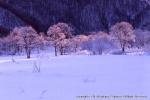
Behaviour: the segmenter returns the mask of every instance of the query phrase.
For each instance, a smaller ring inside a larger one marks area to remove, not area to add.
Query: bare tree
[[[131,42],[135,41],[135,35],[133,33],[133,28],[131,24],[127,22],[121,22],[119,23],[118,23],[111,27],[111,32],[110,32],[114,40],[116,40],[119,44],[122,50],[122,52],[125,52],[125,48],[129,45],[130,45]]]
[[[34,61],[33,66],[33,73],[40,73],[41,71],[41,63],[39,62]]]
[[[47,34],[49,38],[49,39],[52,43],[53,47],[54,45],[55,52],[55,56],[57,56],[58,49],[61,49],[58,47],[64,45],[60,43],[63,43],[64,40],[72,37],[72,32],[73,30],[72,29],[68,24],[64,23],[58,23],[58,24],[51,26],[48,30]],[[59,51],[62,51],[62,47],[61,50]],[[62,55],[62,52],[61,53]]]

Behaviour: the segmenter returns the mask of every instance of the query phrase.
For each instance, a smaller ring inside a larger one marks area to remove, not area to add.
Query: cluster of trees
[[[39,35],[32,27],[16,27],[7,37],[3,38],[1,38],[1,43],[0,50],[2,54],[6,53],[7,54],[16,55],[14,54],[25,52],[27,56],[27,58],[30,58],[31,52],[32,50],[40,48],[44,43],[44,38],[42,34]]]
[[[111,27],[110,32],[108,33],[100,31],[96,32],[91,32],[90,35],[78,35],[74,36],[73,33],[74,33],[74,29],[69,25],[65,23],[60,23],[50,26],[47,32],[47,34],[42,33],[38,33],[36,30],[29,26],[21,27],[17,27],[13,29],[7,37],[3,38],[0,39],[0,53],[3,54],[10,54],[14,55],[15,54],[24,52],[27,56],[27,58],[30,58],[31,53],[35,50],[39,50],[45,47],[50,45],[54,47],[55,55],[56,56],[57,56],[59,52],[60,55],[68,54],[74,52],[74,53],[83,50],[87,50],[91,52],[93,54],[101,54],[105,51],[108,51],[113,49],[114,48],[121,48],[123,54],[127,48],[135,47],[140,48],[145,48],[150,47],[150,33],[149,31],[145,31],[138,29],[134,29],[132,25],[130,23],[126,22],[119,22],[121,23],[117,23]]]

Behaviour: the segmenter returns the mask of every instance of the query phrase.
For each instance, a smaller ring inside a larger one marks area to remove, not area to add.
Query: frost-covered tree
[[[13,34],[11,33],[7,36],[2,38],[1,41],[1,47],[2,51],[0,52],[4,52],[1,54],[11,55],[15,55],[16,53],[20,53],[21,51],[20,45],[17,43],[19,40],[18,36],[13,36],[17,34]]]
[[[64,39],[67,39],[72,37],[72,34],[73,30],[72,29],[68,24],[64,23],[59,23],[57,24],[52,26],[48,29],[47,34],[49,38],[49,39],[52,43],[53,47],[54,45],[55,52],[55,56],[57,56],[57,52],[58,52],[60,47],[58,47],[64,45],[60,43],[64,43],[61,41],[64,41]]]
[[[18,43],[18,42],[20,38],[17,36],[13,36],[17,34],[12,34],[11,32],[8,36],[3,39],[6,44],[6,49],[9,50],[10,54],[15,55],[13,54],[19,53],[19,52],[21,49]]]
[[[122,52],[125,52],[125,48],[130,45],[130,43],[135,41],[135,35],[133,33],[133,27],[130,23],[126,22],[119,22],[121,23],[116,23],[115,25],[111,27],[111,31],[110,32],[114,40],[117,41],[117,44],[118,42],[122,50]]]
[[[85,42],[88,41],[88,36],[84,35],[78,35],[74,37],[73,37],[70,42],[71,42],[73,51],[76,52],[81,49],[81,45]]]
[[[70,50],[71,44],[70,43],[70,39],[62,39],[64,40],[60,41],[58,45],[60,54],[61,55],[67,54],[65,53],[72,51]]]
[[[97,34],[93,35],[93,43],[94,47],[92,48],[94,49],[93,52],[94,50],[96,54],[101,54],[105,51],[111,49],[112,49],[112,44],[110,36],[109,37],[108,33],[102,32],[98,32]]]
[[[11,33],[16,40],[17,40],[17,44],[21,46],[23,48],[24,48],[25,51],[28,59],[30,58],[31,52],[31,51],[39,45],[41,41],[39,40],[39,36],[36,31],[37,30],[35,30],[31,27],[18,27],[14,28],[14,29]]]
[[[39,35],[38,40],[40,41],[38,45],[37,46],[38,54],[40,50],[44,50],[47,46],[48,44],[48,40],[47,42],[46,36],[44,32],[40,32]]]
[[[2,38],[0,38],[0,54],[2,54],[3,42]]]
[[[134,30],[134,33],[136,37],[135,39],[135,43],[134,43],[136,47],[141,48],[146,48],[144,49],[150,48],[150,31],[138,29]]]
[[[11,42],[8,42],[8,38],[4,37],[5,38],[1,38],[0,41],[0,47],[1,51],[0,49],[0,54],[9,54],[10,50],[9,48],[10,48],[9,44],[10,45],[9,43]]]
[[[88,38],[89,39],[82,44],[82,49],[87,50],[93,53],[94,54],[101,54],[105,51],[111,49],[112,45],[111,39],[109,35],[108,34],[108,33],[103,32],[99,31],[101,32],[93,32],[93,34],[87,36]]]

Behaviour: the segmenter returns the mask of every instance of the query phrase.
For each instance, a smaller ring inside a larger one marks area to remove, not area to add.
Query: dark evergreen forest
[[[150,30],[150,6],[145,2],[141,0],[0,0],[0,35],[3,36],[7,35],[14,27],[19,26],[30,25],[39,32],[46,32],[49,26],[50,26],[59,22],[64,22],[69,24],[74,27],[75,31],[76,29],[76,34],[85,34],[92,31],[108,31],[111,26],[118,22],[122,21],[126,21],[130,23],[135,27],[133,28],[139,28],[143,29]]]

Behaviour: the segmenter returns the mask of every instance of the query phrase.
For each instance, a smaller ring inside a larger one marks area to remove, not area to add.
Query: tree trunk
[[[123,45],[122,50],[123,54],[125,51],[125,47]]]
[[[30,57],[31,53],[30,49],[26,47],[26,51],[27,59],[28,59],[32,58]]]
[[[58,48],[60,49],[60,55],[63,55],[63,48],[62,47]]]
[[[30,55],[28,53],[27,58],[28,59],[30,59]]]
[[[30,58],[31,52],[29,49],[27,52],[27,59],[30,59],[31,57]]]
[[[57,47],[56,46],[54,47],[55,51],[55,56],[57,56]]]

